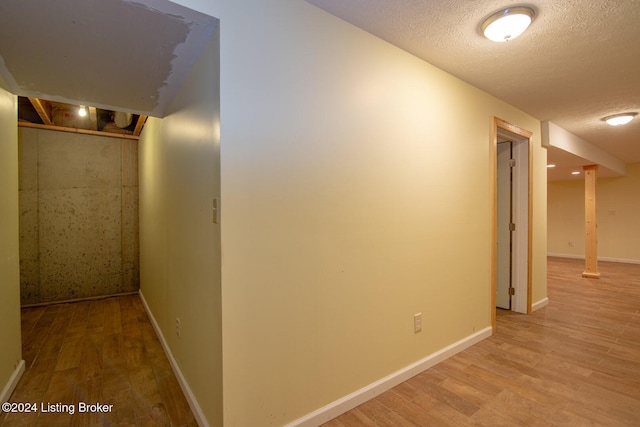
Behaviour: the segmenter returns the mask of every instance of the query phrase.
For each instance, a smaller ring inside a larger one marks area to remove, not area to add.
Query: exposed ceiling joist
[[[74,128],[70,127],[45,125],[41,124],[25,122],[19,122],[17,126],[55,131],[62,132],[75,133],[79,134],[100,136],[123,139],[138,140],[139,136],[100,131],[96,131],[85,129]]]
[[[36,98],[30,98],[18,97],[18,119],[21,126],[35,125],[32,127],[45,128],[59,131],[74,132],[117,137],[126,135],[138,139],[148,116],[139,116],[134,114],[102,109],[94,106],[90,106],[64,103]],[[128,121],[118,123],[115,118],[124,116],[130,117]],[[85,110],[87,114],[81,115],[80,110]]]
[[[138,118],[133,134],[135,136],[139,136],[148,117],[149,116],[144,115],[140,115]]]
[[[98,126],[97,111],[96,107],[88,107],[89,111],[90,129],[96,131],[98,130]]]
[[[44,124],[49,125],[53,125],[52,116],[52,111],[51,104],[47,101],[36,98],[28,97],[29,100],[33,106],[40,117]]]

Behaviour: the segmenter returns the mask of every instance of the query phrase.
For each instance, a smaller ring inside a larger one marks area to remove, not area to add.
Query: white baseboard
[[[566,254],[554,253],[547,253],[547,257],[557,257],[562,258],[579,259],[583,259],[586,257],[579,255]]]
[[[640,260],[626,259],[615,258],[605,257],[597,257],[598,261],[609,262],[625,263],[630,264],[640,264]],[[584,255],[563,254],[555,253],[548,253],[547,256],[550,257],[555,257],[575,259],[585,259]]]
[[[391,374],[319,409],[286,425],[286,427],[316,427],[346,412],[394,387],[467,348],[491,336],[492,328],[488,327],[432,354],[417,362]]]
[[[25,360],[20,360],[16,368],[10,378],[8,382],[2,390],[0,394],[0,403],[3,403],[9,400],[10,397],[17,385],[20,379],[25,371]]]
[[[541,300],[537,302],[532,304],[532,309],[531,307],[532,312],[534,312],[548,305],[549,304],[549,300],[548,297],[546,297]]]
[[[203,412],[180,369],[164,337],[162,332],[151,311],[143,295],[142,290],[140,290],[139,294],[142,302],[159,340],[169,361],[173,371],[179,383],[197,422],[198,426],[203,427],[210,427]]]

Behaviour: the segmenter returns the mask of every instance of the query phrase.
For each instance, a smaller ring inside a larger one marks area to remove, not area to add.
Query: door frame
[[[526,313],[530,315],[532,307],[532,244],[533,196],[533,182],[532,175],[533,171],[532,164],[533,151],[531,142],[532,132],[514,125],[497,117],[493,117],[491,130],[490,145],[492,202],[491,207],[491,305],[491,321],[493,333],[495,333],[496,327],[496,298],[495,294],[496,290],[497,270],[497,149],[499,129],[517,135],[521,140],[526,141],[528,154],[527,187],[528,191],[527,198],[527,256],[527,292]]]

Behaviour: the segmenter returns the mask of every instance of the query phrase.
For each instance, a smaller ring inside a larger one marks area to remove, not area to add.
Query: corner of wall
[[[0,295],[0,340],[2,347],[0,354],[0,386],[3,386],[2,398],[8,397],[24,369],[24,363],[21,359],[21,342],[19,270],[19,243],[18,172],[17,104],[17,99],[15,95],[0,89],[0,148],[0,211]]]
[[[0,403],[8,401],[11,395],[15,389],[20,379],[25,371],[25,361],[21,359],[17,363],[15,368],[8,381],[0,393]]]
[[[184,376],[159,326],[143,294],[142,290],[140,290],[139,295],[150,321],[166,355],[172,369],[184,394],[197,422],[198,426],[203,427],[208,427],[209,424],[194,394]]]
[[[212,199],[220,197],[219,90],[219,56],[217,31],[201,54],[169,108],[167,116],[161,119],[148,119],[139,141],[140,281],[145,304],[166,352],[201,425],[222,423],[223,414],[222,393],[222,342],[220,225],[212,220]],[[174,326],[177,322],[181,325],[179,333]]]

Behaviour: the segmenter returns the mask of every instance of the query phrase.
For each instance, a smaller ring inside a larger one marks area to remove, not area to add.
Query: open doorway
[[[531,163],[532,159],[531,132],[494,117],[491,144],[493,164],[492,183],[493,188],[492,267],[491,289],[492,295],[491,301],[492,325],[495,331],[496,319],[496,308],[523,313],[531,313],[531,235],[532,213]]]
[[[198,172],[205,171],[217,177],[208,181],[209,188],[217,184],[216,193],[208,190],[202,204],[209,207],[211,202],[209,194],[219,195],[219,164],[214,172],[211,164],[218,161],[219,139],[215,136],[219,125],[219,32],[217,19],[192,11],[167,0],[130,2],[106,0],[89,4],[67,1],[43,4],[36,10],[23,2],[13,1],[3,4],[3,12],[0,18],[0,48],[3,58],[0,65],[0,108],[6,99],[12,103],[7,108],[7,121],[0,113],[0,122],[16,127],[16,95],[29,98],[47,99],[55,102],[87,106],[89,118],[93,107],[99,129],[99,109],[125,112],[134,115],[150,115],[157,131],[149,137],[155,142],[161,137],[176,143],[170,147],[172,156],[155,157],[144,166],[158,182],[203,182],[202,174],[198,174],[197,180],[190,178]],[[135,182],[134,169],[121,169],[120,165],[130,159],[134,166],[138,164],[134,156],[119,155],[123,149],[130,155],[138,152],[134,144],[114,148],[100,136],[91,136],[93,140],[99,139],[98,152],[87,152],[94,142],[84,141],[65,151],[55,148],[68,145],[66,140],[59,140],[60,135],[54,135],[52,142],[39,139],[46,131],[50,139],[51,130],[28,128],[31,133],[37,133],[34,146],[52,151],[45,155],[49,164],[64,172],[55,176],[69,181],[69,165],[78,165],[67,160],[80,157],[87,162],[76,167],[93,181],[103,181],[106,174],[110,181],[122,181],[122,175],[132,172],[125,181]],[[103,333],[107,328],[96,323],[94,327],[76,328],[85,332],[68,337],[44,331],[35,335],[33,342],[43,337],[67,346],[68,351],[61,347],[47,346],[59,350],[56,354],[72,356],[65,361],[74,365],[50,363],[49,367],[63,366],[57,383],[41,383],[53,396],[44,395],[39,400],[57,402],[72,402],[74,398],[56,394],[60,384],[74,386],[75,372],[69,378],[63,375],[71,369],[105,368],[104,377],[122,382],[134,377],[120,373],[107,372],[106,368],[128,366],[117,359],[132,354],[123,350],[149,348],[146,343],[138,341],[124,349],[106,345],[101,347],[102,353],[92,347],[86,353],[84,347],[95,343],[85,336],[90,330],[101,329]],[[70,199],[52,198],[40,202],[52,202],[47,205],[37,204],[38,213],[63,212],[69,219],[68,223],[76,226],[79,222],[71,222],[71,215],[78,213],[76,200],[83,200],[87,219],[97,222],[82,221],[83,228],[108,237],[109,247],[96,255],[86,250],[87,255],[101,261],[103,253],[116,254],[110,262],[115,264],[126,262],[120,254],[122,221],[112,234],[99,220],[106,209],[115,206],[115,215],[108,215],[108,220],[123,221],[118,211],[123,204],[132,213],[137,213],[132,193],[129,206],[121,198],[118,204],[117,194],[130,190],[121,188],[109,190],[111,204],[99,203],[106,191],[92,189],[75,190],[75,182],[64,186],[64,195],[73,193],[72,203],[65,203]],[[18,289],[15,285],[19,279],[19,249],[17,244],[11,246],[7,257],[17,269],[10,278],[11,291],[16,291],[15,298],[5,292],[7,303],[1,305],[4,320],[11,315],[11,323],[5,321],[1,331],[4,353],[0,360],[0,373],[3,379],[5,370],[15,369],[11,382],[3,391],[0,400],[8,398],[23,374],[44,372],[32,364],[54,359],[28,356],[28,351],[20,351],[20,313]],[[187,292],[194,301],[177,298],[169,298],[171,305],[176,300],[189,308],[162,306],[165,288],[158,290],[156,315],[172,318],[181,315],[184,325],[199,325],[181,336],[180,344],[200,343],[210,338],[215,327],[202,327],[201,317],[193,321],[188,316],[205,311],[201,306],[207,303],[207,316],[213,311],[210,302],[215,298],[207,298]],[[123,320],[144,319],[142,315],[131,315],[109,310],[105,307],[100,313],[112,330],[129,331],[123,324]],[[82,240],[76,239],[77,245],[50,241],[53,248],[47,255],[54,263],[63,249],[72,255],[78,254],[81,245],[87,245],[95,240],[93,234]],[[206,360],[208,368],[221,358],[221,344],[216,343],[198,351],[184,350],[181,354],[198,354],[196,359]],[[210,222],[210,211],[170,200],[166,205],[194,216],[198,215]],[[13,151],[2,151],[2,170],[8,164],[7,171],[16,176],[18,155]],[[104,158],[116,169],[115,173],[96,175],[89,173],[98,169],[90,166]],[[5,216],[0,215],[2,235],[6,230],[17,236],[19,227],[15,220],[5,221]],[[14,151],[17,146],[17,131],[5,132],[8,126],[3,126],[3,135]],[[13,177],[2,189],[11,190],[10,197],[16,197],[19,185]],[[181,285],[192,283],[199,285],[206,281],[199,278],[186,280],[183,275],[175,274]],[[191,164],[176,178],[173,160]],[[81,192],[95,194],[94,198],[89,201],[74,196]],[[174,223],[199,226],[191,217],[185,220],[181,218]],[[103,342],[119,344],[125,342],[114,334]],[[188,360],[182,363],[197,371],[206,369]],[[21,370],[11,367],[21,355],[28,360],[17,361],[22,366]],[[157,326],[157,322],[140,328],[147,333]],[[33,240],[38,240],[40,248],[36,253],[42,253],[42,243],[39,239],[40,233],[34,233]],[[158,165],[173,173],[169,178],[160,172]],[[28,34],[20,30],[26,27],[39,29]],[[41,229],[48,224],[33,216]],[[165,195],[166,185],[152,195]],[[106,266],[118,276],[117,265]],[[176,386],[165,393],[173,397],[176,393]],[[76,320],[65,311],[64,321]],[[213,388],[221,387],[222,381],[213,380]],[[67,233],[62,227],[55,227],[57,234]],[[197,192],[185,191],[181,185],[182,193],[188,196]],[[210,246],[219,246],[219,232],[217,238]],[[76,137],[82,132],[74,131],[67,134]],[[194,271],[180,265],[180,271]],[[143,333],[130,335],[140,339]],[[220,336],[221,326],[214,330]],[[102,394],[115,397],[115,392]],[[161,268],[168,263],[157,262]],[[22,382],[30,384],[34,381],[28,379]],[[184,238],[189,244],[195,239]],[[39,159],[42,152],[34,151]],[[199,80],[208,84],[205,89]],[[77,303],[86,308],[88,303]],[[200,331],[209,337],[199,336]],[[215,150],[215,155],[205,156]],[[84,353],[98,356],[91,358]],[[32,164],[39,165],[36,158]],[[128,389],[120,384],[119,389]],[[203,154],[205,144],[208,151]],[[172,149],[177,146],[185,150]],[[191,162],[194,158],[201,163]],[[219,302],[216,311],[220,313]],[[200,165],[207,162],[206,168]],[[215,291],[220,292],[219,284]]]
[[[193,65],[216,36],[218,19],[166,0],[130,2],[111,0],[88,4],[66,1],[43,4],[36,10],[19,1],[6,2],[0,20],[0,87],[18,96],[19,129],[20,263],[22,304],[26,305],[79,299],[137,291],[139,287],[138,272],[138,254],[137,141],[147,116],[162,118],[175,112],[174,102],[192,71]],[[25,26],[38,28],[37,32],[24,34]]]
[[[496,309],[511,310],[512,306],[512,298],[515,294],[513,273],[514,267],[514,234],[515,230],[514,213],[514,170],[517,164],[513,158],[514,142],[499,136],[497,147],[497,198],[496,211],[497,228],[496,283]]]

